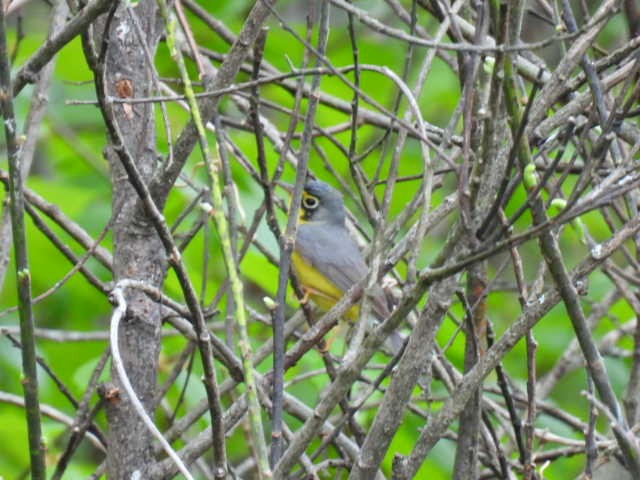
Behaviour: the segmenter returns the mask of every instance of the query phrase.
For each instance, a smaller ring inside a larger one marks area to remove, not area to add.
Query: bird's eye
[[[311,210],[316,209],[319,203],[317,198],[311,196],[307,196],[302,199],[303,208]]]

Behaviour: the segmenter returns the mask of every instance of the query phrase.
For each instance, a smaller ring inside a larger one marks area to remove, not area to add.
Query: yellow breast
[[[340,299],[345,293],[340,289],[330,280],[313,266],[307,262],[305,258],[296,251],[292,252],[292,263],[295,273],[309,297],[319,308],[325,312],[331,309]],[[359,306],[355,305],[345,314],[345,318],[350,321],[354,321],[358,319],[359,315]]]

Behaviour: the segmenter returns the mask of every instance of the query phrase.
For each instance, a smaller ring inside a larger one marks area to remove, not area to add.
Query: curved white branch
[[[117,283],[115,288],[111,291],[111,296],[116,305],[111,318],[110,333],[110,341],[112,356],[112,361],[121,383],[127,394],[136,412],[153,435],[158,440],[165,451],[168,455],[175,463],[182,474],[189,480],[193,480],[192,476],[178,455],[152,421],[135,392],[129,380],[120,354],[118,340],[118,334],[119,324],[126,311],[126,301],[124,297],[123,290],[127,285],[127,281],[125,280]]]

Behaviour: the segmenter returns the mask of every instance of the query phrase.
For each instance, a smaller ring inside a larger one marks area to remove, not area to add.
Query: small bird
[[[310,298],[322,311],[328,311],[338,302],[347,290],[366,275],[368,269],[363,257],[355,241],[348,231],[345,222],[345,208],[342,194],[324,182],[310,180],[305,184],[301,204],[297,234],[292,259],[293,269],[305,292],[305,298]],[[383,289],[379,288],[372,296],[372,311],[376,320],[381,321],[389,315],[390,310]],[[345,320],[356,321],[359,317],[360,305],[355,305],[345,314]]]

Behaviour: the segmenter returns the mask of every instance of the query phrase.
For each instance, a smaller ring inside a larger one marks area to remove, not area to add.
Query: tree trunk
[[[145,213],[119,159],[118,149],[125,148],[134,161],[144,180],[149,181],[157,162],[154,108],[151,104],[115,104],[110,116],[103,111],[109,130],[110,142],[106,154],[111,170],[113,189],[114,280],[135,279],[154,287],[161,288],[167,269],[167,260],[165,251],[156,232]],[[96,75],[98,97],[146,97],[152,93],[153,58],[161,30],[157,18],[157,7],[155,1],[142,1],[134,8],[119,6],[111,18],[107,13],[103,19],[104,31],[94,35],[96,52],[100,53],[106,44],[105,58],[98,58],[98,65],[102,78]],[[156,389],[156,377],[160,344],[161,306],[139,290],[127,289],[127,312],[119,332],[122,359],[132,385],[148,413],[153,417],[153,401]],[[154,460],[151,437],[120,385],[114,368],[112,374],[114,384],[120,388],[119,401],[107,403],[107,414],[109,423],[107,469],[109,478],[119,479],[130,478],[137,471],[144,479]]]

